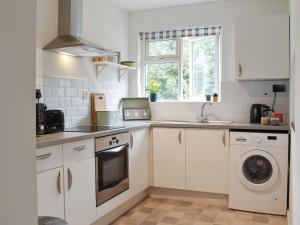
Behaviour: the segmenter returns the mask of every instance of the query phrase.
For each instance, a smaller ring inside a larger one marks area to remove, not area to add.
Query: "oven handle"
[[[126,149],[130,146],[127,144],[125,145],[124,145],[110,149],[102,151],[102,153],[118,153],[124,150],[125,149]]]

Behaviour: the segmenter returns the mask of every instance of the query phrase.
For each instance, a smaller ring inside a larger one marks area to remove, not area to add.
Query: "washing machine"
[[[231,132],[230,135],[230,150],[229,191],[229,208],[234,209],[255,212],[282,215],[286,215],[287,207],[288,166],[289,138],[288,134],[277,133]]]

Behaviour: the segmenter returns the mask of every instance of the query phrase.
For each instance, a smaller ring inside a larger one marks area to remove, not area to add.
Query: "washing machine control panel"
[[[231,132],[230,135],[230,141],[232,145],[250,145],[254,146],[283,147],[287,147],[289,142],[288,134],[267,133],[261,133],[241,132]]]

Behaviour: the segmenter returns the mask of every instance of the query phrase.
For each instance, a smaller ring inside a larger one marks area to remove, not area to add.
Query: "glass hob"
[[[95,132],[108,131],[123,128],[126,126],[96,126],[90,125],[92,126],[79,126],[67,128],[64,129],[64,132],[78,132],[91,133]]]

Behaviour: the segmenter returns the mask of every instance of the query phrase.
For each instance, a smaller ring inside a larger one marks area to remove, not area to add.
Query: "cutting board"
[[[107,107],[106,98],[105,94],[101,93],[92,93],[91,96],[91,123],[95,125],[96,125],[96,112],[99,111],[107,111]]]

